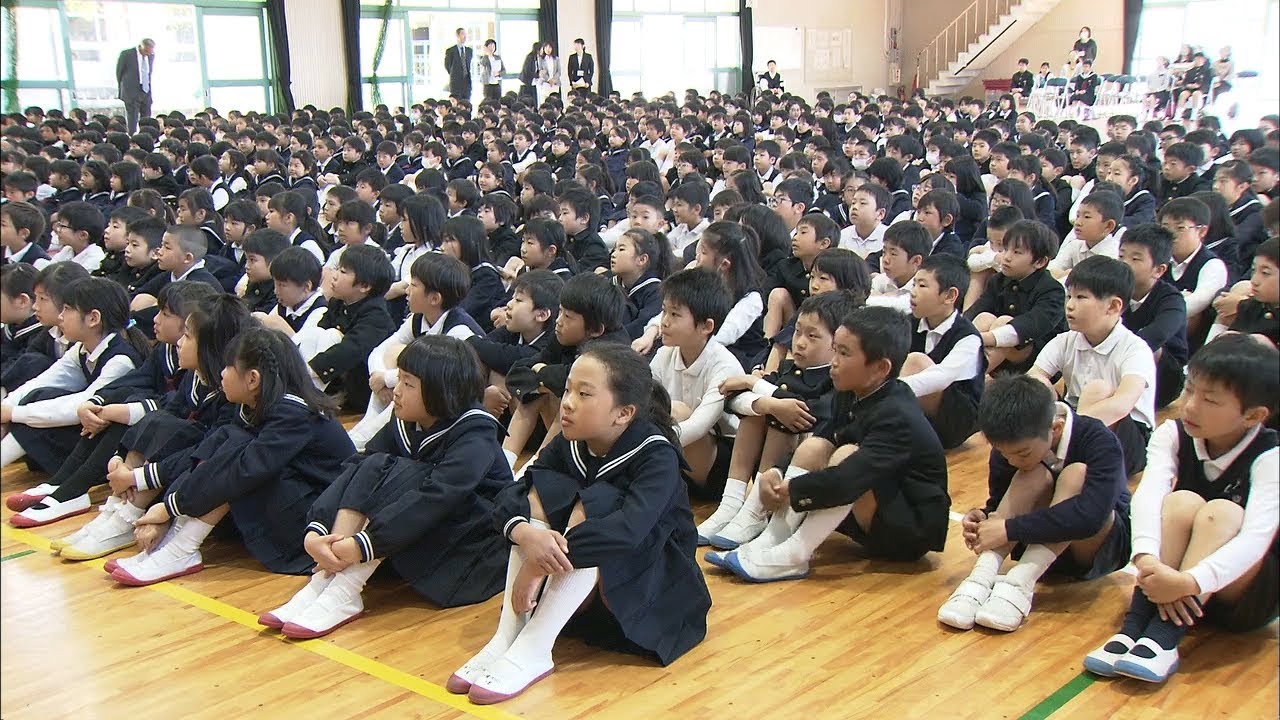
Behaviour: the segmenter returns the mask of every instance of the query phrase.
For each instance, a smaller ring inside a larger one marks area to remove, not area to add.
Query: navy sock
[[[1180,642],[1189,628],[1177,625],[1171,620],[1161,619],[1157,613],[1148,624],[1142,635],[1155,642],[1164,650],[1174,650]],[[1134,648],[1134,654],[1145,658],[1154,657],[1154,653],[1144,647]],[[1193,602],[1199,604],[1198,599],[1193,598]]]
[[[1135,586],[1130,605],[1125,615],[1119,632],[1135,640],[1141,636],[1152,618],[1158,618],[1158,607],[1149,600],[1141,588]]]

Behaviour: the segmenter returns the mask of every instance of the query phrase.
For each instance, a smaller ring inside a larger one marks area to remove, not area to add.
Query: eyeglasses
[[[1206,226],[1198,225],[1193,225],[1171,226],[1166,225],[1165,228],[1175,234],[1191,230],[1195,230]]]
[[[56,231],[68,230],[72,229],[70,225],[64,222],[58,222],[53,225],[53,229]]]

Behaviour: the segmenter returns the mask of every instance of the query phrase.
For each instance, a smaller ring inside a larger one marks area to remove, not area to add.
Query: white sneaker
[[[307,639],[321,637],[358,618],[364,611],[361,593],[357,590],[353,590],[349,582],[343,582],[340,572],[325,586],[316,599],[282,626],[281,631],[287,637],[298,639]]]
[[[64,559],[79,561],[94,559],[132,546],[136,543],[133,524],[125,517],[125,511],[118,510],[109,514],[102,514],[92,525],[90,531],[73,543],[62,547],[61,554]]]
[[[992,586],[984,584],[968,576],[940,608],[937,615],[939,621],[949,626],[964,630],[972,629],[975,623],[975,618],[979,609],[990,597],[992,590]]]
[[[1162,683],[1179,668],[1180,661],[1179,653],[1176,647],[1170,650],[1163,649],[1154,641],[1148,638],[1139,638],[1131,650],[1115,663],[1114,669],[1117,674],[1152,683]]]
[[[144,586],[195,573],[203,569],[202,556],[199,550],[186,554],[174,549],[172,542],[153,552],[144,559],[134,562],[127,569],[122,563],[111,574],[116,581],[124,585],[133,586]]]
[[[1001,576],[996,581],[987,600],[981,605],[975,616],[976,624],[992,629],[1008,632],[1016,631],[1026,620],[1032,607],[1033,591],[1008,581],[1005,577]]]
[[[724,550],[732,550],[759,537],[768,525],[769,519],[765,516],[758,516],[744,508],[738,512],[730,522],[717,533],[710,537],[709,541],[713,547]]]
[[[501,656],[490,651],[487,644],[484,648],[450,676],[445,685],[446,690],[453,694],[467,694],[475,682],[484,676],[490,666]]]
[[[10,517],[10,525],[21,528],[32,528],[50,524],[66,518],[90,512],[92,507],[88,493],[86,493],[80,496],[61,502],[54,499],[51,495],[43,498],[38,502]]]
[[[490,668],[472,685],[468,693],[469,700],[474,704],[483,705],[494,704],[515,697],[554,671],[554,664],[548,660],[547,664],[534,667],[523,667],[504,655],[491,664]]]
[[[710,517],[697,526],[698,540],[698,546],[712,544],[711,538],[716,535],[728,525],[738,514],[742,505],[741,499],[723,498],[720,504]]]
[[[1086,670],[1100,676],[1111,677],[1118,675],[1115,665],[1131,651],[1135,644],[1135,640],[1127,635],[1118,633],[1113,636],[1100,647],[1087,654],[1083,663]]]
[[[49,545],[53,553],[57,554],[65,547],[74,544],[81,539],[86,537],[115,513],[120,501],[116,496],[109,496],[99,508],[99,515],[74,532],[63,538],[52,540]]]
[[[318,572],[312,574],[308,582],[283,606],[258,616],[258,624],[278,630],[290,622],[317,599],[335,576],[326,572]]]
[[[11,496],[5,500],[6,507],[15,512],[20,512],[37,503],[57,490],[58,486],[47,483],[43,483]]]
[[[175,537],[187,520],[187,516],[180,516],[173,521],[163,537],[149,550],[144,550],[133,556],[109,561],[104,565],[104,571],[111,575],[118,567],[131,572],[133,567],[147,559],[151,553],[157,552]]]
[[[743,552],[741,548],[727,554],[724,559],[728,568],[737,575],[748,582],[761,583],[802,579],[811,574],[808,561],[797,562],[780,546],[753,549]]]

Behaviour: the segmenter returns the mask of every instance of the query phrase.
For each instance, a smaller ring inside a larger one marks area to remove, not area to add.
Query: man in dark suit
[[[118,98],[122,100],[125,106],[128,129],[131,134],[137,131],[139,117],[151,116],[152,92],[151,80],[154,63],[154,55],[155,43],[151,38],[144,38],[136,48],[131,48],[121,52],[117,61],[116,74],[118,86]]]
[[[459,99],[469,100],[472,92],[472,79],[473,49],[466,45],[466,34],[465,29],[459,27],[456,31],[457,44],[447,49],[445,56],[445,68],[449,74],[450,96]]]
[[[574,41],[575,53],[568,59],[568,71],[572,92],[590,92],[592,86],[595,70],[594,57],[585,52],[585,42],[581,37]]]

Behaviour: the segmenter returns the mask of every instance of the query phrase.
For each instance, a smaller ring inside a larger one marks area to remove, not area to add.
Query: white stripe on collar
[[[442,437],[465,419],[476,416],[483,416],[496,423],[496,419],[486,411],[476,408],[474,408],[465,412],[446,428],[435,433],[425,438],[419,443],[418,452],[425,450],[428,445]]]
[[[656,277],[650,277],[639,282],[627,292],[629,297],[635,294],[639,289],[655,283],[661,284],[662,280]]]

